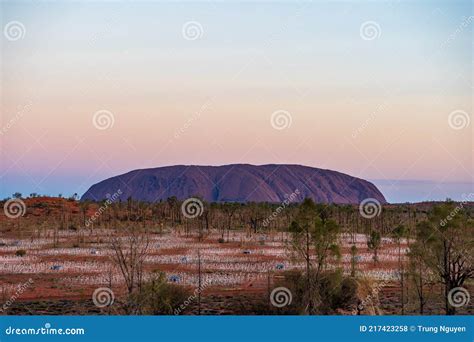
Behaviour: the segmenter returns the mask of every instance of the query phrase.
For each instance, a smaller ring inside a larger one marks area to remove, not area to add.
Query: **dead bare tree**
[[[114,252],[112,259],[119,269],[125,283],[129,296],[136,291],[140,291],[143,283],[144,266],[144,262],[149,246],[149,237],[147,231],[143,231],[136,227],[132,227],[124,231],[125,234],[117,234],[111,237],[111,246]],[[130,305],[127,305],[127,310],[131,309]]]

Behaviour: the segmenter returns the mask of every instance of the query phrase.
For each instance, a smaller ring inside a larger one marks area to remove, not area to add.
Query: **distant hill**
[[[121,192],[120,199],[123,201],[130,197],[134,199],[153,202],[163,200],[175,196],[180,200],[198,196],[209,202],[281,202],[297,190],[299,194],[294,201],[302,201],[306,196],[320,203],[334,203],[349,204],[358,203],[367,198],[374,198],[382,203],[386,203],[384,196],[373,184],[365,180],[353,177],[339,172],[298,165],[273,164],[267,165],[232,164],[221,166],[190,166],[182,165],[136,170],[104,180],[90,187],[80,200],[102,200]]]

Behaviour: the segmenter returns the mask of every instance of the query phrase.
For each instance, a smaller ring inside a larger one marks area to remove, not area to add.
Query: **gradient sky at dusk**
[[[473,131],[472,104],[473,88],[472,1],[389,1],[384,3],[326,2],[207,3],[133,2],[2,2],[1,7],[1,85],[2,97],[0,196],[5,197],[14,192],[70,195],[75,192],[81,194],[97,181],[135,169],[178,164],[217,165],[235,163],[292,163],[331,169],[372,180],[394,191],[387,196],[392,201],[438,199],[473,192]],[[98,110],[108,110],[114,116],[114,126],[99,131],[91,121]],[[471,124],[459,130],[449,127],[448,116],[456,109],[469,114]],[[11,21],[21,22],[26,30],[23,39],[9,41],[2,29]],[[284,110],[291,115],[291,126],[281,130],[272,128],[271,117],[276,110]],[[415,180],[428,182],[434,188],[400,193],[402,186],[392,180]],[[362,39],[359,27],[366,21],[375,21],[380,27],[379,36],[372,40]],[[183,36],[183,25],[192,20],[203,26],[199,39],[190,40]],[[453,189],[442,184],[459,182]]]

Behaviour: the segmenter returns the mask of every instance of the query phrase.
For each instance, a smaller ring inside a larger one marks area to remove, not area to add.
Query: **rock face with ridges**
[[[101,200],[118,193],[122,201],[130,197],[136,200],[152,202],[164,200],[175,195],[180,200],[197,196],[209,202],[281,202],[297,190],[297,195],[293,201],[301,201],[307,197],[321,203],[331,203],[352,204],[357,203],[367,198],[374,198],[382,203],[386,203],[384,196],[373,184],[365,180],[353,177],[339,172],[298,165],[271,164],[267,165],[232,164],[221,166],[208,166],[182,165],[136,170],[104,180],[90,187],[88,191],[82,196],[81,200]]]

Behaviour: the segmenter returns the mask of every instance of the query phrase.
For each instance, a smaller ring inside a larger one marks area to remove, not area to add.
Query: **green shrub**
[[[284,280],[278,282],[277,286],[283,286],[288,288],[292,294],[292,304],[284,309],[286,314],[305,313],[310,297],[313,298],[313,303],[317,304],[316,311],[319,314],[335,314],[340,310],[350,310],[357,305],[357,281],[353,278],[344,276],[342,270],[328,271],[322,272],[318,277],[313,273],[310,278],[313,293],[308,293],[308,285],[306,273],[293,270],[284,272]],[[279,314],[284,312],[280,309],[278,309]]]
[[[146,315],[172,315],[190,296],[192,293],[182,286],[168,283],[165,273],[159,272],[148,282],[142,286],[141,291],[131,295],[131,301],[137,304],[139,308],[139,312]]]

